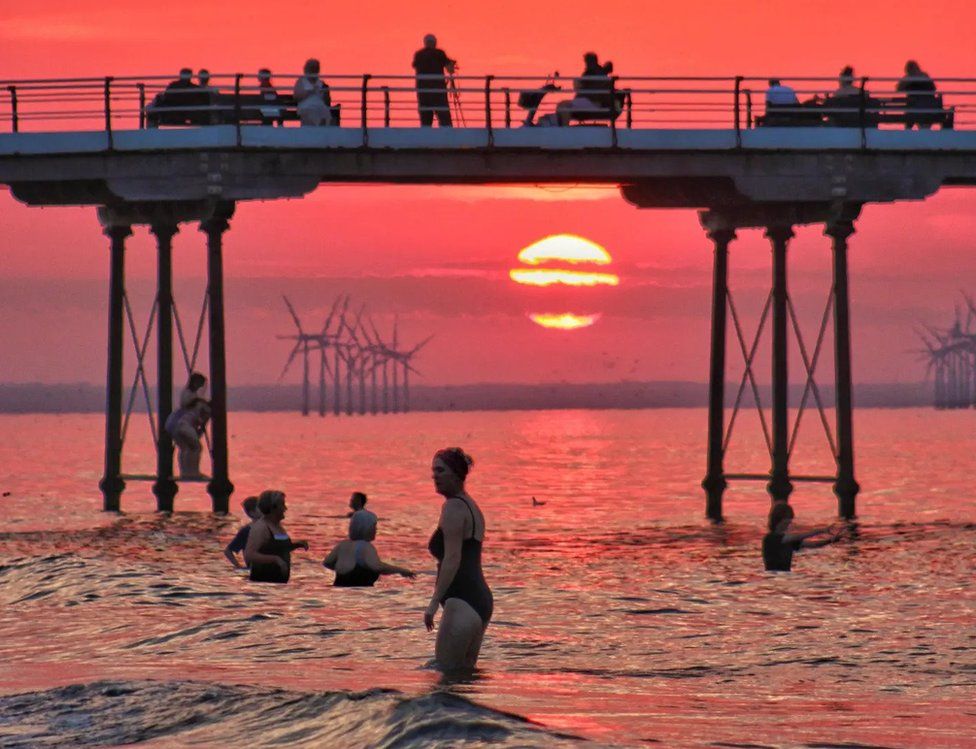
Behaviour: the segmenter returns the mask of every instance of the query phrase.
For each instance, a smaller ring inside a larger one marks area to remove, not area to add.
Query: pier
[[[341,114],[338,127],[273,126],[247,116],[257,90],[242,73],[212,76],[213,98],[191,107],[183,125],[164,126],[158,98],[168,79],[150,76],[0,82],[0,165],[0,180],[18,200],[32,206],[91,206],[96,208],[110,247],[109,315],[104,474],[101,483],[105,510],[119,510],[127,476],[122,472],[123,366],[125,343],[125,242],[135,226],[148,226],[157,241],[156,349],[157,353],[157,473],[151,477],[159,511],[172,511],[179,485],[173,475],[173,445],[162,425],[172,410],[173,369],[172,238],[184,224],[195,223],[206,237],[208,345],[213,414],[211,436],[213,475],[208,485],[215,512],[227,512],[232,491],[227,443],[222,244],[238,201],[300,198],[324,184],[611,184],[636,208],[697,209],[714,254],[705,512],[713,521],[723,518],[723,496],[729,480],[764,481],[773,501],[788,501],[797,481],[827,482],[834,486],[840,517],[854,518],[859,487],[855,477],[848,256],[848,245],[864,204],[926,199],[945,185],[976,187],[976,80],[939,79],[939,109],[922,111],[934,128],[913,131],[893,79],[860,79],[860,100],[832,109],[829,99],[811,111],[783,111],[772,126],[761,100],[765,78],[741,76],[710,78],[612,78],[611,109],[565,127],[520,126],[517,92],[538,86],[545,76],[458,76],[456,82],[464,127],[418,128],[413,76],[324,75]],[[814,347],[805,346],[788,291],[789,243],[796,225],[822,224],[832,256],[833,277],[825,313]],[[772,333],[772,418],[761,421],[771,463],[767,474],[736,473],[725,465],[725,448],[747,385],[763,414],[751,361],[768,318]],[[771,240],[771,288],[757,333],[746,337],[737,319],[728,284],[730,249],[738,232],[760,230]],[[836,463],[832,475],[793,475],[789,464],[796,430],[788,420],[789,331],[798,338],[807,383],[801,408],[814,399]],[[836,416],[831,430],[813,375],[832,319]],[[746,370],[730,416],[725,391],[730,317]],[[778,76],[795,83],[801,96],[832,89],[835,79]],[[539,112],[572,93],[569,79],[555,81],[563,86]]]

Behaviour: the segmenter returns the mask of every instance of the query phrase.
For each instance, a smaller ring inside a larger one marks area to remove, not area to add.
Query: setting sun
[[[560,286],[567,287],[581,287],[618,286],[620,281],[617,275],[609,272],[578,269],[579,265],[608,266],[612,261],[612,257],[606,249],[590,240],[571,234],[549,235],[529,245],[519,252],[518,259],[524,266],[512,269],[509,274],[514,282],[521,285],[540,287]],[[528,316],[532,321],[545,328],[561,330],[575,330],[593,325],[599,318],[599,314],[584,314],[566,311],[557,313],[533,313]]]

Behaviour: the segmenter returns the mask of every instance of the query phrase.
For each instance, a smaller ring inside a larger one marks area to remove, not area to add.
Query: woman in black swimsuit
[[[295,548],[309,549],[308,541],[292,541],[290,537],[281,524],[287,510],[284,493],[276,490],[266,490],[258,497],[258,508],[262,516],[252,524],[244,554],[245,561],[250,567],[250,580],[256,582],[288,583],[290,575],[290,554]]]
[[[432,631],[437,610],[442,603],[444,608],[438,631],[435,654],[438,667],[445,672],[465,671],[475,668],[484,634],[493,612],[493,596],[482,574],[481,553],[485,530],[485,517],[463,486],[473,460],[459,448],[447,448],[436,452],[431,466],[436,491],[445,498],[438,526],[428,545],[429,551],[438,561],[438,571],[433,595],[423,617],[428,631]]]
[[[411,570],[382,562],[372,542],[376,538],[377,519],[375,514],[370,511],[361,509],[353,513],[349,527],[349,539],[339,542],[322,562],[324,566],[335,571],[334,587],[371,587],[382,574],[397,574],[411,578],[416,574]]]

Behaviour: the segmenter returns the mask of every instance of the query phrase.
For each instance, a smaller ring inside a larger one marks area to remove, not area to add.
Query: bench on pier
[[[862,100],[860,95],[834,96],[823,100],[818,98],[796,105],[767,105],[765,114],[755,117],[756,127],[815,127],[820,126],[877,128],[880,124],[903,124],[907,126],[919,125],[929,127],[937,125],[942,129],[954,129],[955,107],[945,107],[941,93],[906,96],[879,97],[868,95]]]
[[[199,126],[219,124],[247,124],[251,123],[282,126],[286,121],[298,121],[297,103],[291,94],[274,94],[250,93],[237,95],[222,93],[212,89],[168,89],[159,93],[146,108],[146,121],[149,128],[167,125],[182,126]],[[331,105],[333,126],[340,124],[341,104]]]

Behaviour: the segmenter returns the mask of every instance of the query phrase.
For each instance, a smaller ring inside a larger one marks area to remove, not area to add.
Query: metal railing
[[[796,91],[796,105],[766,106],[767,77],[749,76],[705,77],[621,77],[586,79],[555,76],[453,76],[444,88],[437,77],[421,83],[425,99],[418,104],[418,83],[413,75],[322,75],[328,86],[333,126],[361,128],[366,139],[370,129],[417,127],[422,111],[436,120],[447,111],[454,126],[485,129],[489,146],[496,130],[534,126],[599,126],[618,129],[723,129],[740,133],[759,127],[854,127],[862,130],[915,127],[976,129],[976,78],[937,78],[938,97],[898,91],[898,78],[858,79],[856,97],[837,98],[833,94],[839,83],[832,77],[778,77]],[[291,90],[298,75],[277,75],[274,96],[252,74],[212,74],[207,88],[173,89],[171,76],[140,76],[0,81],[0,132],[108,131],[155,127],[203,127],[216,124],[297,126],[301,124]]]

